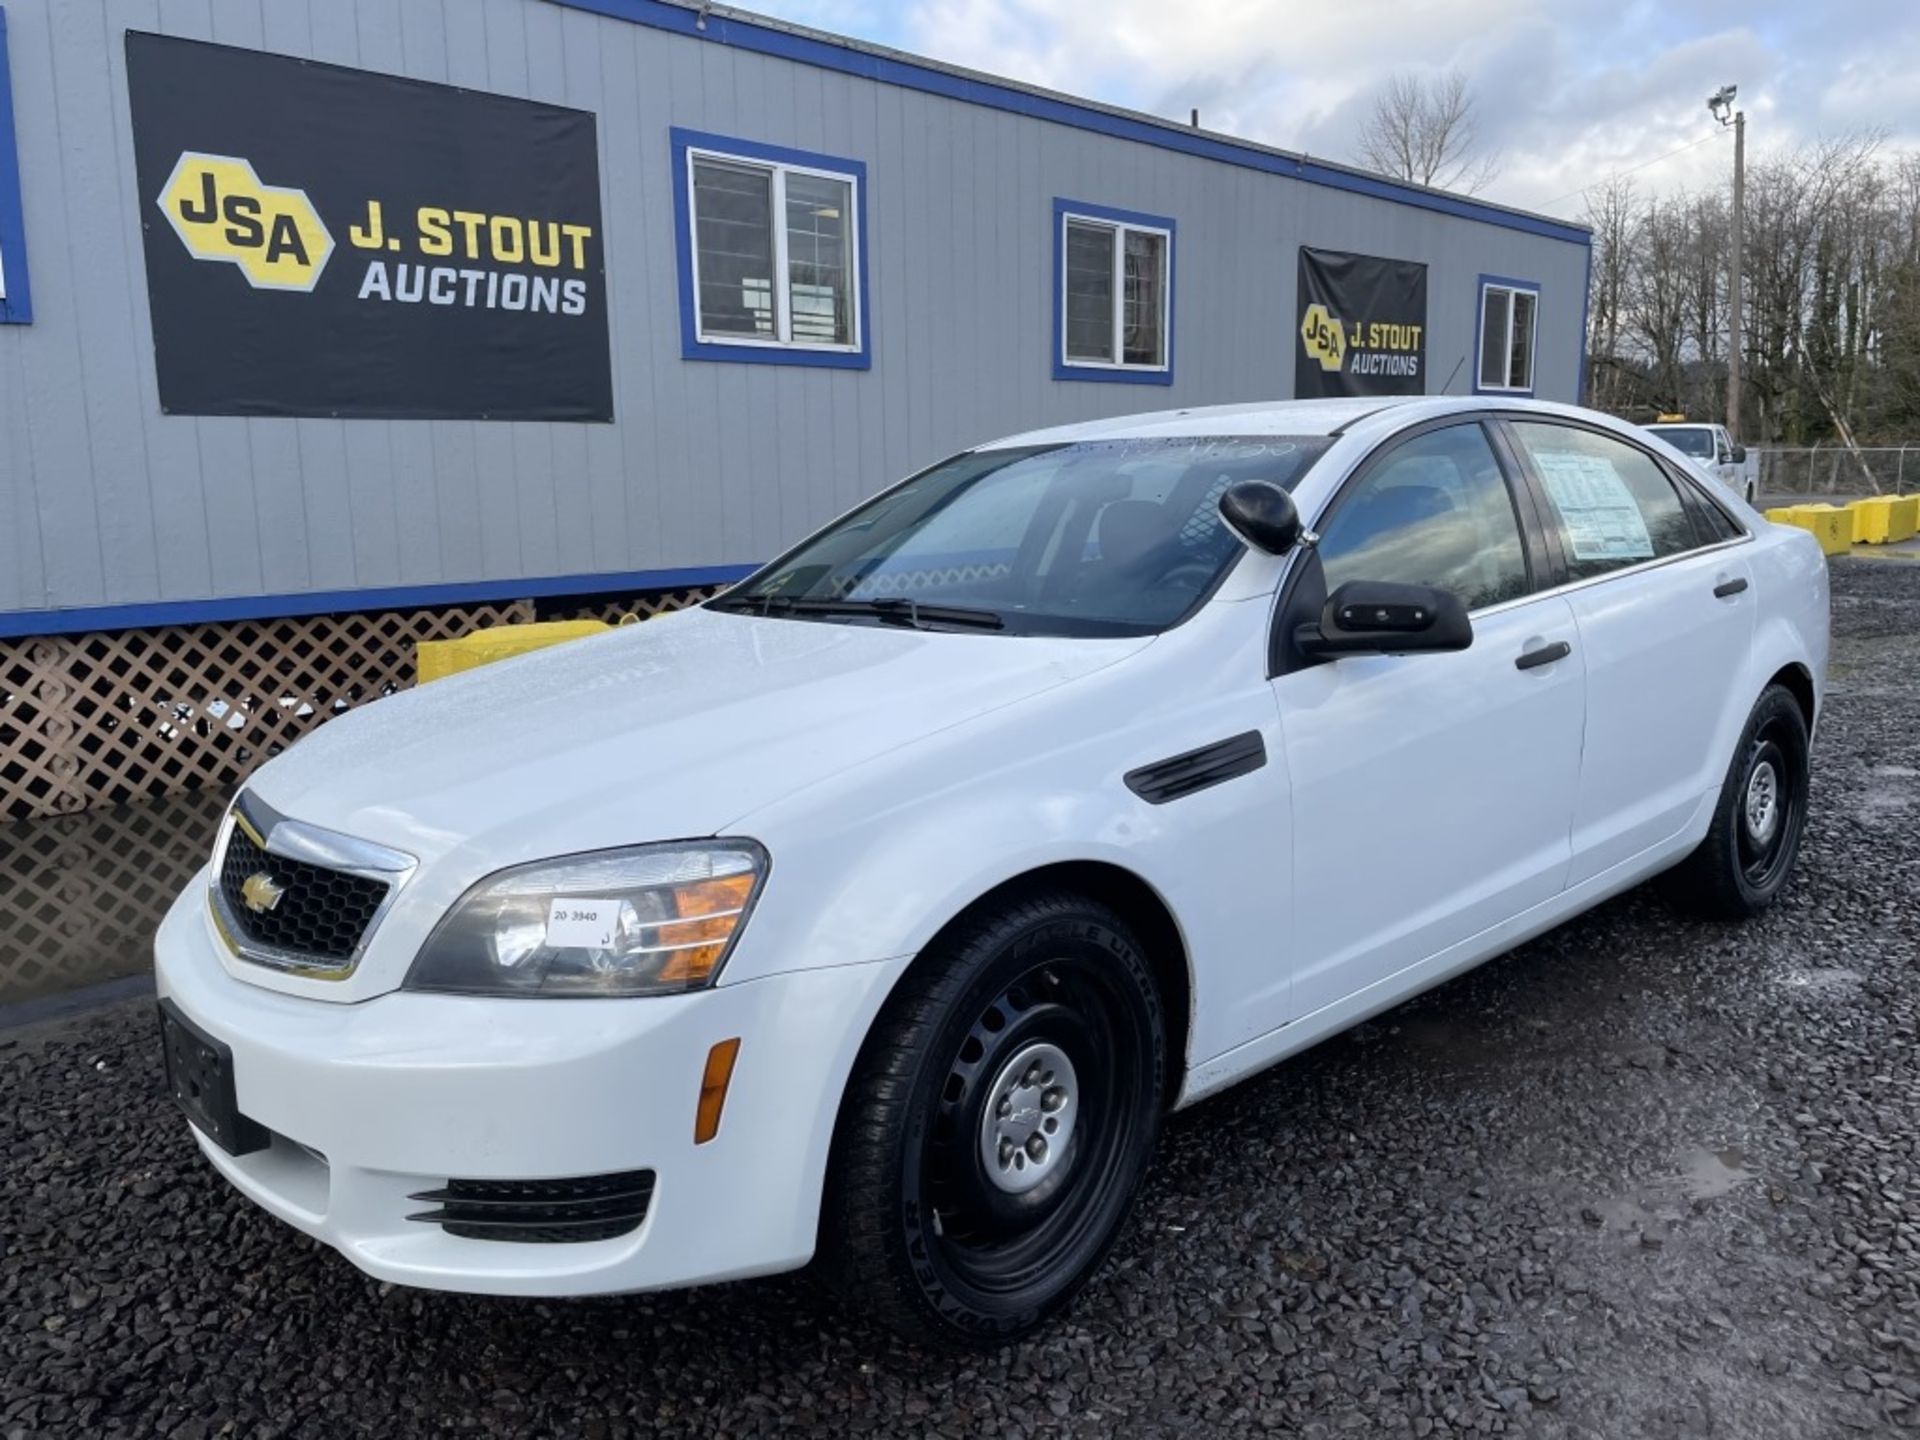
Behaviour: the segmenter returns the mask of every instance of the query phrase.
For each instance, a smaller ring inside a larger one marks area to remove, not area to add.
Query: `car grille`
[[[389,883],[266,852],[236,823],[231,828],[218,882],[226,914],[247,941],[281,951],[333,961],[346,961],[354,955],[366,931],[389,893]],[[250,906],[243,892],[248,879],[258,874],[266,874],[282,893],[271,909],[259,910]]]
[[[577,1243],[614,1238],[635,1231],[646,1219],[655,1183],[655,1172],[645,1170],[566,1179],[530,1181],[450,1180],[445,1188],[413,1194],[408,1198],[440,1207],[409,1216],[409,1220],[438,1224],[449,1234],[468,1239],[530,1243]]]

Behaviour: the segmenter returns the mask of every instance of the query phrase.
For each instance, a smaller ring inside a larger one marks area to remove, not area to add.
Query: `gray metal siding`
[[[526,0],[7,0],[35,323],[0,332],[0,612],[373,587],[416,586],[742,563],[762,559],[888,481],[969,444],[1030,427],[1146,409],[1291,395],[1297,250],[1303,244],[1424,260],[1429,265],[1429,385],[1469,392],[1480,273],[1539,281],[1538,394],[1574,399],[1581,353],[1586,247],[1381,200]],[[122,34],[128,27],[214,40],[590,109],[598,113],[616,414],[615,425],[170,418],[159,413],[140,234],[152,204],[134,185]],[[682,360],[674,251],[670,124],[865,161],[873,368],[862,371]],[[1175,384],[1167,387],[1052,379],[1052,200],[1058,196],[1175,218]]]

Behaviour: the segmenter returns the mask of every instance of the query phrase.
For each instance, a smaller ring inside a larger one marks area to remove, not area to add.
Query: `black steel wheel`
[[[922,1342],[999,1344],[1030,1331],[1070,1301],[1116,1240],[1147,1167],[1167,1097],[1167,1044],[1161,1003],[1147,959],[1120,917],[1104,906],[1069,892],[1034,893],[963,922],[909,971],[865,1046],[840,1113],[822,1225],[822,1269],[855,1308]]]
[[[1806,819],[1809,787],[1809,739],[1805,715],[1791,692],[1776,684],[1762,694],[1748,721],[1724,781],[1713,823],[1701,846],[1670,874],[1668,892],[1687,906],[1723,918],[1745,918],[1769,906],[1783,888],[1796,860]]]

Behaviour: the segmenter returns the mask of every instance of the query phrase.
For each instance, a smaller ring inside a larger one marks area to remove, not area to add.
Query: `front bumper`
[[[236,1158],[193,1130],[204,1154],[247,1197],[384,1280],[431,1288],[514,1295],[581,1295],[683,1286],[795,1268],[811,1258],[834,1115],[862,1038],[907,958],[785,974],[681,996],[615,1000],[473,998],[396,992],[351,1004],[312,1000],[248,984],[227,973],[205,907],[203,875],[175,903],[156,935],[157,988],[201,1028],[231,1047],[238,1108],[273,1133],[270,1147]],[[519,1243],[463,1238],[406,1216],[431,1208],[408,1197],[460,1180],[541,1180],[638,1170],[657,1176],[645,1222],[628,1235],[577,1243]],[[708,1049],[731,1036],[742,1041],[718,1136],[703,1146],[692,1142],[697,1099]]]

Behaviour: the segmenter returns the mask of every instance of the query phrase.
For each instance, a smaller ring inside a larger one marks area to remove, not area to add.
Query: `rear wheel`
[[[1769,686],[1755,706],[1724,780],[1712,826],[1699,848],[1669,875],[1668,892],[1691,908],[1713,916],[1738,919],[1755,915],[1770,905],[1784,887],[1796,859],[1805,822],[1809,784],[1809,740],[1805,718],[1795,697],[1782,686]]]
[[[923,1342],[999,1345],[1035,1328],[1068,1303],[1105,1257],[1129,1213],[1156,1140],[1167,1088],[1165,1022],[1152,971],[1124,921],[1107,907],[1068,892],[1038,891],[965,921],[918,961],[888,1005],[863,1051],[839,1116],[822,1225],[822,1272],[855,1309]]]

